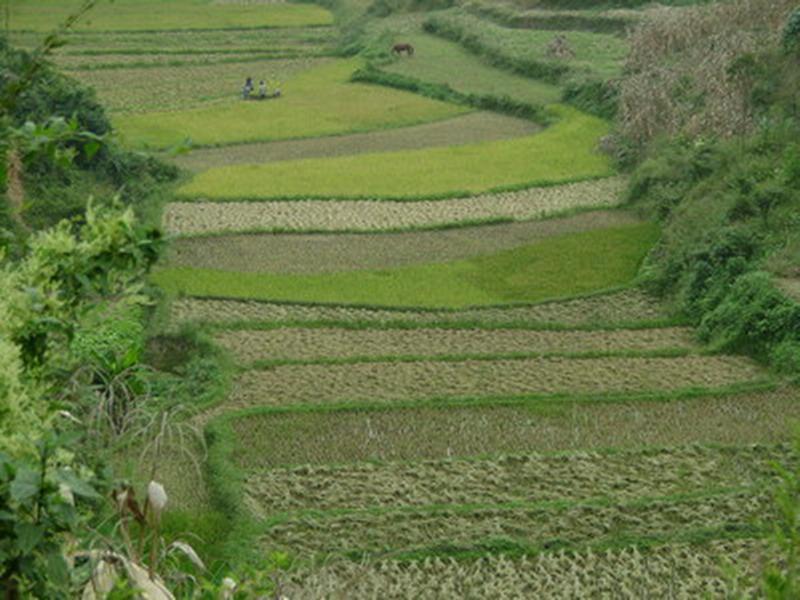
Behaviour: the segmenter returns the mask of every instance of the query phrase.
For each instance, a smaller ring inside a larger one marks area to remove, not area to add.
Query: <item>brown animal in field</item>
[[[412,45],[408,43],[398,43],[393,45],[392,49],[392,53],[398,56],[405,52],[407,56],[414,56],[414,49]]]

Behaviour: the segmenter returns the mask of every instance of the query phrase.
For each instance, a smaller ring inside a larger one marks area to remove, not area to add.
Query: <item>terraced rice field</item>
[[[244,28],[295,27],[333,24],[333,17],[327,9],[311,4],[298,5],[280,2],[266,4],[195,2],[191,0],[115,0],[113,5],[102,3],[89,17],[76,25],[76,29],[102,32],[164,30],[218,29]],[[37,0],[35,6],[26,0],[10,0],[14,22],[10,23],[12,29],[48,32],[59,25],[83,4],[82,0]]]
[[[760,584],[755,576],[766,554],[763,544],[749,540],[715,542],[704,546],[685,543],[663,545],[643,554],[636,548],[574,552],[552,552],[516,559],[501,554],[468,562],[447,557],[426,559],[410,563],[385,559],[368,566],[355,562],[337,561],[316,571],[298,574],[284,588],[286,593],[318,598],[328,597],[369,598],[414,598],[435,600],[443,597],[474,598],[500,597],[579,598],[613,597],[628,600],[637,600],[648,596],[661,598],[674,597],[696,598],[731,595],[737,592],[756,594]],[[722,555],[740,569],[730,578],[719,562]]]
[[[218,145],[325,136],[412,125],[444,119],[466,112],[466,108],[428,99],[409,93],[372,86],[346,83],[351,74],[362,63],[357,59],[337,59],[307,70],[281,83],[282,97],[275,100],[244,102],[238,97],[244,78],[249,75],[257,81],[263,77],[270,78],[271,61],[245,68],[240,65],[216,65],[214,69],[224,69],[236,79],[237,83],[223,86],[230,100],[219,106],[188,107],[180,110],[161,110],[119,115],[114,121],[117,129],[132,145],[166,148],[189,138],[198,146]],[[147,81],[158,78],[148,68],[142,76]],[[243,188],[239,197],[248,195]],[[220,83],[214,83],[214,88],[220,88]]]
[[[210,234],[224,232],[269,232],[279,231],[317,232],[386,231],[438,228],[479,223],[533,220],[578,209],[611,207],[618,204],[623,182],[617,178],[545,187],[534,187],[522,191],[487,194],[450,200],[404,202],[340,200],[335,203],[323,200],[299,200],[290,204],[286,202],[172,202],[164,212],[164,226],[169,233],[181,235]]]
[[[312,236],[295,234],[207,236],[177,239],[173,244],[170,262],[176,267],[194,267],[208,269],[232,269],[243,268],[244,272],[299,273],[321,273],[347,270],[382,269],[419,264],[465,259],[509,249],[563,235],[638,223],[632,215],[618,211],[592,211],[569,217],[507,224],[391,234],[316,234]]]
[[[535,60],[545,64],[552,63],[565,67],[574,74],[608,79],[619,75],[627,52],[627,44],[620,36],[583,31],[565,30],[514,29],[486,22],[477,17],[459,9],[438,13],[427,20],[428,24],[436,26],[437,32],[442,30],[457,33],[461,38],[468,37],[472,46],[484,47],[488,54],[514,60]],[[556,35],[564,36],[573,55],[560,60],[551,58],[547,51],[548,45]]]
[[[506,95],[515,99],[536,104],[548,104],[559,100],[560,92],[557,86],[499,70],[481,62],[457,44],[429,35],[417,33],[402,36],[403,41],[408,41],[414,45],[415,53],[413,60],[398,60],[384,69],[391,72],[438,84],[444,84],[461,93]]]
[[[302,322],[307,323],[363,323],[378,326],[383,323],[439,324],[479,323],[501,325],[525,323],[555,326],[578,326],[661,321],[667,319],[668,312],[653,299],[637,290],[626,290],[618,293],[524,306],[475,308],[456,310],[408,310],[385,308],[260,302],[219,299],[179,298],[172,303],[171,318],[174,322],[202,322],[222,324],[234,324],[240,322],[290,323]]]
[[[231,458],[238,467],[259,477],[272,468],[356,464],[391,461],[419,465],[423,461],[470,457],[500,456],[539,453],[582,456],[587,452],[602,452],[608,448],[635,450],[647,447],[671,447],[698,444],[751,445],[792,441],[792,431],[786,424],[800,418],[799,391],[785,388],[772,391],[741,392],[722,395],[650,396],[646,398],[596,402],[589,398],[579,402],[491,400],[469,404],[449,402],[399,408],[345,408],[334,412],[262,408],[231,415],[230,426],[239,443]]]
[[[759,572],[771,551],[763,539],[775,508],[768,490],[776,481],[772,463],[798,466],[790,422],[800,419],[800,391],[744,357],[710,353],[699,344],[681,317],[634,285],[643,260],[660,232],[618,206],[625,183],[597,147],[611,125],[560,104],[549,109],[556,119],[547,126],[347,79],[369,59],[332,57],[340,36],[329,12],[309,4],[206,2],[175,30],[164,10],[187,7],[188,0],[117,0],[118,20],[104,12],[91,27],[74,33],[56,60],[97,90],[130,145],[160,150],[191,137],[197,150],[174,161],[187,170],[181,198],[164,207],[164,228],[176,239],[154,278],[170,294],[169,327],[200,329],[230,355],[231,386],[224,398],[197,408],[190,423],[204,430],[210,447],[202,478],[182,456],[164,466],[173,505],[191,514],[217,510],[239,548],[228,564],[282,550],[293,564],[281,577],[283,595],[292,598],[695,598],[757,593]],[[555,30],[510,30],[480,16],[507,9],[472,5],[470,11],[364,18],[368,44],[411,39],[419,52],[380,67],[467,93],[504,95],[539,106],[560,100],[560,87],[497,69],[454,43],[421,33],[421,23],[430,18],[455,20],[494,52],[518,59],[552,39]],[[625,38],[586,33],[588,15],[552,10],[578,54],[569,66],[573,75],[616,75]],[[38,28],[74,2],[52,3],[52,14],[35,13],[21,6],[14,40],[32,47]],[[243,102],[236,97],[246,75],[280,82],[284,97],[270,102]],[[369,3],[353,1],[342,14],[364,14]]]
[[[609,132],[606,122],[559,104],[551,110],[559,120],[541,133],[516,139],[419,150],[278,162],[256,165],[237,165],[209,169],[178,190],[179,197],[220,200],[306,198],[423,198],[484,193],[510,187],[533,187],[612,175],[609,158],[596,150],[597,141]],[[342,115],[337,116],[337,130],[325,122],[323,115],[317,115],[298,137],[342,133],[350,129],[406,124],[419,120],[449,116],[440,102],[419,100],[411,102],[406,93],[392,92],[398,98],[377,115],[357,108],[371,96],[389,94],[384,91],[367,94],[366,90],[374,90],[377,86],[364,86],[358,89],[366,94],[357,98],[342,98]],[[280,115],[261,114],[260,107],[236,107],[222,117],[227,128],[215,138],[224,141],[250,141],[259,137],[289,137]],[[171,130],[179,126],[190,132],[210,116],[199,110],[192,113],[153,115],[134,117],[121,124],[122,130],[151,143],[164,143]],[[199,132],[190,136],[201,144],[213,141],[208,134]],[[334,109],[337,102],[328,101],[323,110]],[[371,102],[389,103],[389,98],[372,98]]]
[[[515,329],[392,329],[286,328],[281,327],[276,329],[226,331],[217,336],[218,343],[232,354],[239,363],[322,360],[328,357],[333,360],[399,356],[451,356],[464,355],[563,354],[633,352],[664,350],[688,351],[695,348],[688,328],[645,329],[609,331],[550,331]]]
[[[390,268],[307,274],[229,271],[186,268],[165,268],[154,273],[151,278],[169,292],[188,295],[308,302],[328,302],[371,305],[460,308],[470,306],[532,302],[554,297],[566,297],[624,285],[633,278],[648,250],[657,239],[658,231],[652,224],[640,223],[556,236],[535,243],[498,252],[455,261]]]
[[[583,358],[531,358],[484,360],[386,362],[312,365],[287,365],[247,372],[237,380],[229,401],[230,407],[316,405],[333,405],[345,403],[394,403],[428,399],[500,397],[637,393],[643,391],[667,392],[698,388],[711,390],[758,380],[762,374],[759,368],[746,360],[733,357],[690,356],[669,358],[629,358],[625,357]]]
[[[198,172],[214,167],[243,164],[268,163],[278,161],[341,156],[367,153],[386,152],[517,138],[533,134],[541,129],[538,125],[530,121],[487,112],[475,112],[438,122],[416,126],[344,136],[243,145],[218,149],[199,149],[179,157],[174,162],[180,166]]]

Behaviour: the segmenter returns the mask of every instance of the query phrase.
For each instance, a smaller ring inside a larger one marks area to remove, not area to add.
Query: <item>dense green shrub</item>
[[[703,339],[710,342],[720,349],[748,352],[765,359],[771,358],[780,360],[780,367],[785,370],[800,362],[800,357],[791,355],[800,343],[800,305],[779,292],[772,282],[770,273],[754,271],[739,276],[718,304],[706,312],[700,322],[699,333]]]
[[[114,375],[141,362],[145,344],[145,331],[141,306],[115,303],[108,305],[100,304],[92,308],[82,319],[75,333],[69,350],[76,361],[83,366],[91,365],[109,374]]]
[[[455,4],[455,0],[373,0],[367,12],[370,16],[383,17],[400,12],[414,12],[436,10],[450,8]]]
[[[610,120],[615,118],[618,106],[619,91],[616,85],[612,82],[596,80],[576,80],[565,83],[562,100],[587,113]]]
[[[782,34],[782,41],[784,48],[788,51],[796,50],[800,45],[800,7],[798,7],[789,15]]]

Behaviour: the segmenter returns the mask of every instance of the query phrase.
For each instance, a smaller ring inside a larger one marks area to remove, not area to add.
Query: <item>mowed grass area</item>
[[[122,115],[113,121],[118,131],[130,145],[159,148],[168,147],[189,138],[197,145],[215,145],[334,135],[392,127],[400,127],[443,119],[467,112],[466,108],[424,98],[410,93],[367,85],[347,83],[352,72],[362,63],[357,59],[334,61],[302,73],[282,85],[283,96],[278,99],[246,102],[238,99],[223,105],[195,109]],[[238,187],[244,194],[248,181],[237,182],[234,193]],[[241,81],[249,73],[241,72]],[[238,93],[239,85],[231,93]]]
[[[401,37],[403,41],[407,41],[413,44],[416,53],[410,58],[402,58],[382,68],[387,71],[411,77],[432,83],[445,84],[459,92],[500,96],[508,96],[516,100],[538,105],[550,104],[559,100],[561,96],[561,90],[556,86],[493,68],[457,44],[427,34],[414,34]]]
[[[271,300],[381,305],[460,308],[466,306],[526,302],[575,295],[626,284],[635,276],[641,261],[658,236],[658,228],[651,224],[640,224],[555,237],[538,243],[472,259],[383,270],[367,270],[308,275],[253,273],[184,268],[159,270],[152,279],[167,291],[186,295]]]
[[[76,30],[111,31],[212,29],[238,28],[295,27],[333,24],[333,16],[328,10],[313,4],[276,3],[216,2],[212,0],[116,0],[112,2],[100,2],[87,18],[77,23]],[[83,0],[10,0],[11,16],[10,29],[21,30],[50,31],[79,9]]]
[[[609,158],[596,150],[597,141],[610,130],[607,122],[562,105],[555,105],[552,110],[559,120],[541,133],[516,139],[448,147],[323,159],[310,159],[259,165],[240,165],[211,169],[197,176],[177,192],[180,197],[220,200],[311,197],[316,198],[412,198],[477,194],[505,187],[548,184],[611,175],[613,171]],[[318,123],[295,124],[295,128],[318,127]],[[143,123],[147,116],[138,117]]]

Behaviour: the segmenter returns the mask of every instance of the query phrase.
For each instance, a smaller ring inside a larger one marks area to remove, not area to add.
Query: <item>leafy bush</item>
[[[772,283],[770,274],[760,271],[754,271],[738,277],[716,307],[706,312],[700,322],[699,335],[721,349],[750,352],[765,359],[771,357],[780,359],[782,368],[790,367],[792,362],[785,354],[800,343],[800,304],[787,299]]]
[[[399,12],[414,12],[445,9],[449,8],[455,4],[455,0],[374,0],[367,10],[369,15],[379,17],[385,17],[391,14]]]
[[[609,120],[613,120],[617,113],[619,93],[618,87],[614,83],[597,80],[586,80],[582,81],[574,80],[565,84],[563,95],[563,101],[587,113]]]
[[[787,20],[782,33],[782,41],[784,48],[788,51],[796,50],[800,45],[800,6],[791,12]]]
[[[111,374],[116,374],[141,362],[144,351],[144,328],[141,308],[137,305],[113,304],[106,306],[101,304],[92,308],[82,320],[75,334],[70,347],[70,351],[77,362],[84,365],[94,365]]]

